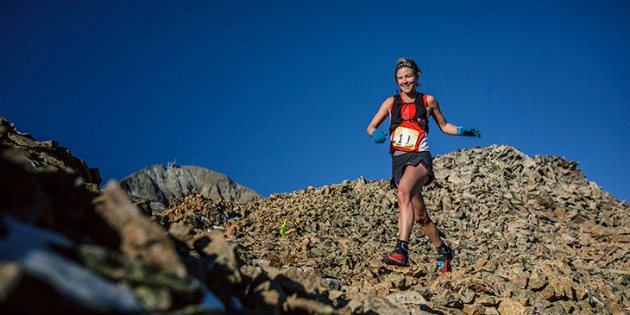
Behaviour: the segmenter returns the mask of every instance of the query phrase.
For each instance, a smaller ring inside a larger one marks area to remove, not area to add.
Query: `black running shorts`
[[[435,177],[433,170],[432,159],[431,155],[429,151],[423,151],[419,152],[408,152],[401,154],[392,154],[392,172],[391,187],[396,188],[402,177],[405,169],[408,165],[415,166],[421,163],[427,170],[427,174],[428,178],[425,184],[425,186],[430,184],[434,179]]]

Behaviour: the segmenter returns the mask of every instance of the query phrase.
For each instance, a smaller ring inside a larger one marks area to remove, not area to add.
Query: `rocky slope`
[[[263,196],[250,189],[236,183],[223,174],[199,167],[191,166],[177,166],[173,164],[166,166],[159,164],[148,167],[126,177],[119,182],[120,187],[130,195],[133,200],[148,199],[153,210],[160,212],[168,208],[170,203],[173,199],[182,197],[190,193],[199,193],[207,197],[243,203],[263,199]]]
[[[328,296],[327,305],[343,313],[369,313],[396,314],[433,312],[476,314],[531,314],[535,312],[550,314],[578,313],[627,314],[630,310],[630,228],[628,216],[630,208],[626,201],[620,201],[587,180],[575,162],[549,156],[529,157],[509,146],[502,145],[454,152],[434,158],[437,180],[425,190],[425,200],[435,222],[457,253],[452,273],[438,277],[435,249],[418,228],[410,241],[412,266],[408,268],[387,266],[380,260],[395,244],[397,232],[397,214],[395,191],[389,190],[387,181],[370,181],[363,179],[271,196],[266,200],[240,205],[206,199],[198,195],[191,195],[173,202],[172,208],[159,216],[161,223],[177,222],[194,228],[192,234],[201,235],[213,225],[223,226],[229,242],[237,246],[239,255],[248,267],[240,270],[245,274],[253,273],[252,282],[270,267],[294,266],[307,273],[320,276],[329,287],[322,289]],[[274,294],[286,309],[296,308],[288,298],[295,292],[281,286]],[[253,290],[265,300],[272,288]],[[285,219],[287,223],[284,238],[280,233]],[[240,219],[224,220],[239,215]]]
[[[256,314],[625,314],[630,313],[630,207],[587,180],[575,162],[549,156],[529,157],[509,146],[501,145],[453,152],[434,159],[437,180],[423,192],[432,218],[456,253],[452,273],[438,276],[435,250],[417,227],[410,242],[411,267],[395,267],[382,264],[382,256],[393,248],[396,240],[398,212],[395,191],[389,189],[387,181],[357,180],[280,194],[249,203],[231,202],[194,193],[173,199],[166,211],[146,213],[146,202],[139,200],[135,206],[116,184],[101,191],[89,189],[76,171],[29,167],[27,152],[1,144],[0,149],[0,267],[0,313],[45,314],[49,313]]]

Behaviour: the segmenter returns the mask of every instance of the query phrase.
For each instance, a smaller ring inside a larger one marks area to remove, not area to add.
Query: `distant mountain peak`
[[[190,193],[199,193],[207,197],[221,199],[234,202],[245,203],[265,198],[263,196],[248,188],[238,184],[225,175],[205,168],[194,166],[178,166],[173,162],[169,162],[167,166],[160,164],[150,166],[126,177],[119,182],[120,187],[129,194],[132,200],[147,199],[151,201],[151,208],[158,212],[166,210],[173,199],[182,197]]]

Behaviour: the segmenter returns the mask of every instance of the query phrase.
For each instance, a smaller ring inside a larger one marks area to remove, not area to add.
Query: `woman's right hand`
[[[372,137],[375,143],[383,143],[386,141],[387,137],[387,133],[384,132],[380,130],[376,130],[372,132]]]

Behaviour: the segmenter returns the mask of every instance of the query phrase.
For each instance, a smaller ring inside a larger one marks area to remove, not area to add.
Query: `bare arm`
[[[394,101],[392,96],[384,101],[379,110],[376,114],[371,122],[368,127],[367,130],[368,135],[372,136],[372,134],[386,119],[389,115],[389,108],[390,104]]]
[[[429,113],[432,116],[443,133],[450,135],[457,135],[457,129],[458,127],[454,125],[447,122],[445,118],[441,112],[439,105],[436,99],[433,96],[429,95],[427,97],[427,105]]]

